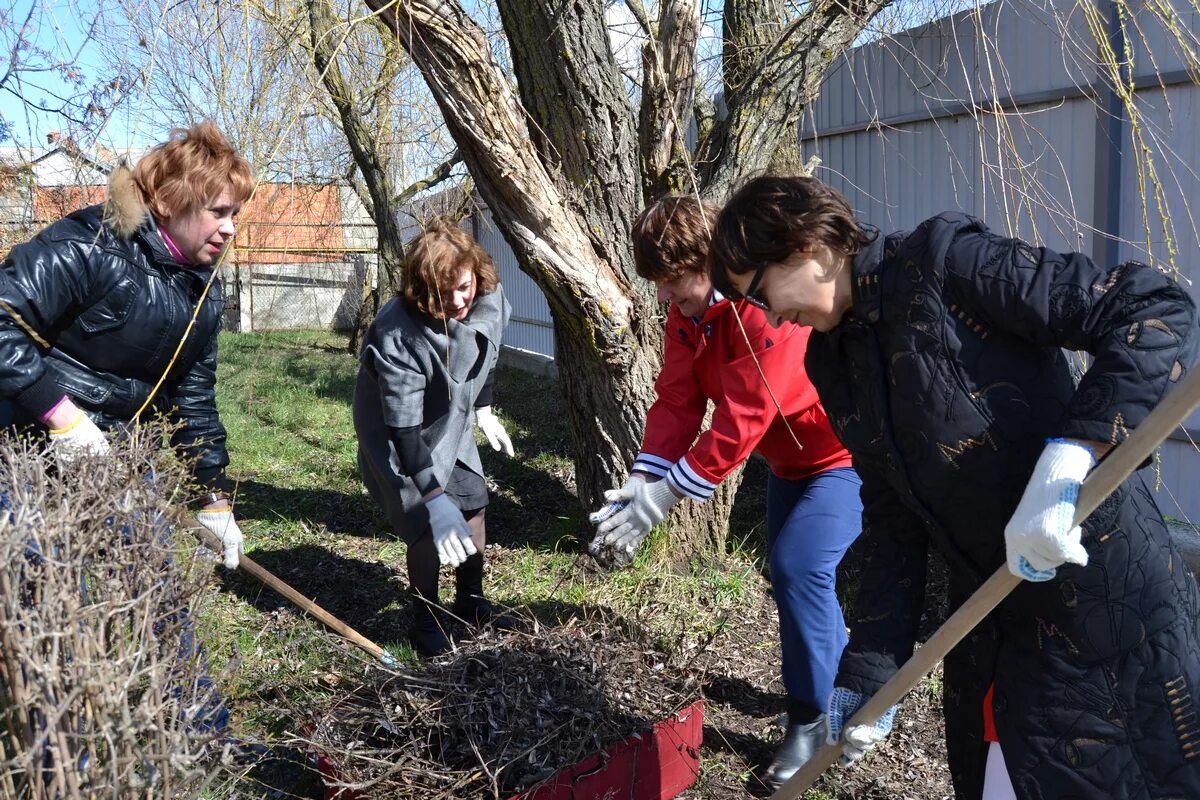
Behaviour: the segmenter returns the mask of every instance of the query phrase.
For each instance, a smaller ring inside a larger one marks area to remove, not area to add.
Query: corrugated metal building
[[[1174,36],[1143,6],[1135,4],[1126,28],[1135,32],[1125,44],[1111,23],[1114,7],[1101,3],[1090,24],[1081,4],[1007,0],[955,15],[852,51],[833,68],[802,127],[804,155],[818,154],[823,162],[817,175],[843,191],[863,218],[886,230],[907,229],[936,212],[957,208],[980,216],[995,230],[1062,249],[1084,251],[1103,264],[1133,258],[1174,270],[1199,299],[1194,281],[1200,278],[1200,242],[1188,200],[1200,195],[1200,151],[1194,124],[1200,95]],[[1168,516],[1200,523],[1200,450],[1200,413],[1162,447],[1160,505]],[[1125,84],[1137,87],[1134,115],[1126,112],[1099,73],[1095,31],[1117,54],[1129,52]],[[1200,25],[1200,11],[1178,0],[1172,22],[1193,42]],[[1161,186],[1158,198],[1147,177],[1146,155],[1152,155]]]

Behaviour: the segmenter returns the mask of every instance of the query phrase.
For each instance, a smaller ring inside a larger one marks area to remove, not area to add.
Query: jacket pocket
[[[118,328],[123,326],[137,298],[138,290],[137,282],[132,277],[123,277],[102,298],[84,311],[79,317],[78,322],[80,327],[85,333],[94,334]]]

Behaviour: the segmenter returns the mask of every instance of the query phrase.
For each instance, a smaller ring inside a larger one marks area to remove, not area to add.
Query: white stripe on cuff
[[[641,452],[636,456],[633,466],[633,470],[641,471],[660,478],[665,476],[674,464],[672,462],[657,456]]]
[[[673,487],[683,494],[699,501],[707,500],[713,494],[717,485],[700,477],[688,464],[686,455],[675,464],[667,475],[667,479]]]

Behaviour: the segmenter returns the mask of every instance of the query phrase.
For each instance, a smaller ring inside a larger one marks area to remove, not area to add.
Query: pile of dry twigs
[[[0,438],[0,796],[52,798],[105,796],[114,798],[194,796],[210,778],[205,762],[208,743],[218,734],[212,723],[219,709],[187,615],[203,584],[203,574],[188,574],[188,556],[177,550],[171,531],[177,528],[184,474],[171,458],[161,459],[162,430],[149,430],[113,444],[112,454],[64,464],[34,441]]]
[[[460,647],[453,655],[390,675],[375,684],[362,686],[335,705],[313,732],[313,744],[336,762],[341,782],[370,796],[507,798],[598,751],[639,732],[695,699],[696,687],[659,651],[623,635],[617,626],[573,619],[568,625],[521,634],[488,635]]]

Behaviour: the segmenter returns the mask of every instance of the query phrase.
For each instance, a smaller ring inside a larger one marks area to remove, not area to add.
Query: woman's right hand
[[[476,554],[477,550],[471,538],[471,531],[462,513],[444,493],[440,492],[424,501],[429,514],[429,522],[439,559],[442,564],[456,567],[463,563],[469,556]]]
[[[73,463],[84,455],[108,455],[109,445],[104,433],[98,428],[84,412],[69,399],[65,399],[47,419],[51,448],[67,464]]]

